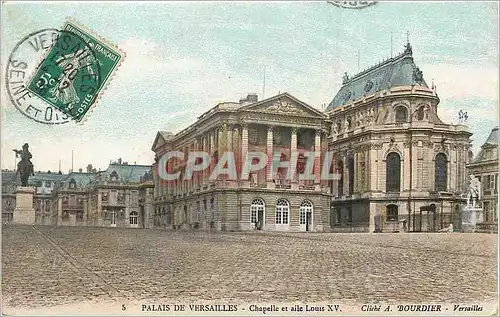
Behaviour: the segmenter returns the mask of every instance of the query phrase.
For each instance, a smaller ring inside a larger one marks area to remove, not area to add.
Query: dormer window
[[[72,178],[69,182],[69,188],[76,188],[76,181]]]
[[[116,171],[113,171],[110,175],[110,181],[114,182],[117,181],[118,181],[118,173],[117,175]]]

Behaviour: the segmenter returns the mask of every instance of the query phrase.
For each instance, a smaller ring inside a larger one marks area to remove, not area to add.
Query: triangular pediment
[[[161,131],[159,131],[156,136],[151,149],[152,151],[156,151],[157,149],[161,147],[167,143],[167,140],[172,137],[173,137],[173,134],[169,132]]]
[[[269,113],[284,115],[304,116],[315,117],[326,117],[322,112],[307,104],[287,93],[284,93],[279,95],[266,99],[262,101],[245,106],[239,109],[242,111],[247,111]]]

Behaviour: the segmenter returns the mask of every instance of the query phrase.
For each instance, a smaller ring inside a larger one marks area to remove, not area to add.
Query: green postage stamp
[[[124,58],[124,53],[98,36],[92,35],[90,31],[72,21],[67,21],[59,34],[57,39],[37,68],[34,75],[28,83],[28,90],[49,104],[57,108],[77,122],[81,121],[85,116],[96,104],[107,83]]]

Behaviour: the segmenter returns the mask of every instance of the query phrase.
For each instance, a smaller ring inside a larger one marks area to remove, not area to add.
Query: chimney
[[[240,104],[245,105],[246,105],[258,102],[258,95],[255,93],[249,93],[246,98],[241,98],[239,102]]]
[[[246,98],[248,102],[254,103],[258,102],[258,95],[255,93],[249,93]]]

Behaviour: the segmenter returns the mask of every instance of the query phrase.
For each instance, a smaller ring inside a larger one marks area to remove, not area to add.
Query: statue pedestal
[[[35,211],[33,207],[33,198],[35,191],[32,187],[23,187],[19,186],[16,191],[16,206],[13,213],[13,223],[18,224],[24,224],[31,225],[35,224]]]
[[[462,215],[462,226],[463,232],[471,233],[476,231],[476,224],[482,222],[482,209],[477,207],[470,206],[466,206],[463,208]]]

